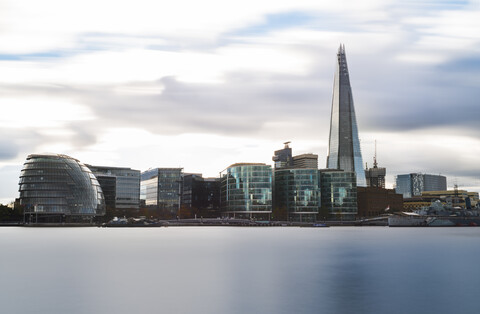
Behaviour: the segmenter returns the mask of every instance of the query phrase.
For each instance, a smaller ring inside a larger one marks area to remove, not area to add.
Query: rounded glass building
[[[272,171],[271,166],[257,163],[240,163],[229,166],[221,175],[221,205],[223,212],[229,216],[245,218],[257,218],[270,219],[270,215],[272,211]]]
[[[89,222],[96,216],[105,215],[105,203],[102,190],[96,178],[89,168],[76,159],[65,155],[47,154],[33,154],[28,156],[21,172],[19,184],[20,203],[23,207],[25,223]]]

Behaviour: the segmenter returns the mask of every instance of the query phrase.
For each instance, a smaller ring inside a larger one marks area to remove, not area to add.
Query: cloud
[[[10,141],[8,141],[4,139],[0,139],[0,161],[3,160],[7,160],[15,158],[18,154],[19,150],[18,146],[14,143]]]

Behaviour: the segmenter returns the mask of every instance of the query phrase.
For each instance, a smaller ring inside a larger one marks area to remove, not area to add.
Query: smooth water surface
[[[303,228],[287,227],[182,227],[158,228],[35,228],[5,227],[0,229],[0,313],[257,313],[480,313],[480,228],[409,228],[363,227]]]

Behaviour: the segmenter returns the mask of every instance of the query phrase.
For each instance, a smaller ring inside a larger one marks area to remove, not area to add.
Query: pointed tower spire
[[[361,152],[353,100],[352,91],[350,84],[349,75],[345,52],[345,46],[341,44],[337,56],[337,65],[334,80],[330,129],[329,148],[327,160],[327,168],[332,169],[341,169],[348,171],[356,172],[358,186],[366,186],[366,182]]]

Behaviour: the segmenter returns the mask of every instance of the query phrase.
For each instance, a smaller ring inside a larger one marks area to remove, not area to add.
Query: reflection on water
[[[401,228],[375,227],[301,228],[179,227],[175,228],[128,229],[82,228],[0,228],[0,308],[3,313],[139,313],[145,312],[174,313],[478,313],[480,266],[480,228]]]

